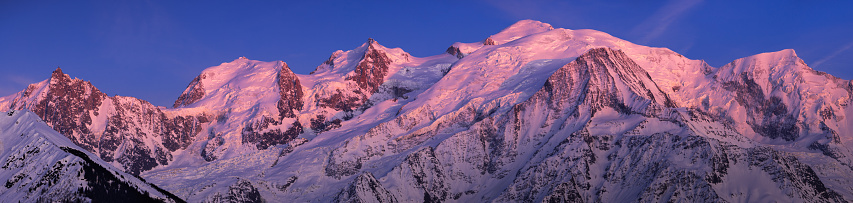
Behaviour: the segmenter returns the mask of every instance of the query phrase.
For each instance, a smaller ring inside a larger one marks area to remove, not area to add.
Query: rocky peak
[[[179,97],[175,102],[173,106],[174,108],[183,107],[194,103],[201,99],[204,95],[204,88],[202,82],[202,80],[206,78],[206,74],[202,73],[191,81],[188,85],[187,88]]]
[[[483,43],[483,45],[497,45],[497,44],[491,37],[486,39],[485,39]]]
[[[297,75],[290,69],[286,63],[282,62],[282,65],[278,75],[278,82],[280,98],[277,105],[281,118],[287,117],[292,118],[296,116],[296,111],[302,110],[303,103],[302,99],[303,95],[302,86]]]
[[[196,134],[201,130],[200,123],[205,123],[208,119],[203,116],[166,116],[156,107],[145,101],[131,97],[109,97],[89,82],[79,79],[73,79],[57,67],[48,80],[30,86],[20,97],[14,100],[19,103],[9,108],[17,110],[28,109],[40,117],[49,126],[82,148],[95,154],[106,161],[118,164],[130,173],[137,174],[158,165],[166,165],[171,159],[171,152],[189,145],[191,136]],[[159,143],[154,146],[140,144],[147,141],[151,143]]]
[[[83,141],[73,136],[76,134],[91,134],[89,127],[92,123],[93,119],[90,115],[97,116],[100,105],[107,98],[106,94],[101,92],[89,82],[78,79],[71,79],[69,75],[63,73],[61,69],[57,68],[52,74],[50,80],[47,93],[43,97],[35,99],[37,103],[33,106],[27,107],[42,118],[46,123],[57,131],[71,139],[77,144],[89,150],[92,149],[83,144]],[[20,106],[17,108],[24,108],[24,106]]]
[[[595,48],[580,56],[560,70],[555,75],[565,75],[574,74],[577,79],[588,80],[586,87],[586,94],[584,103],[594,106],[594,110],[604,106],[610,106],[624,113],[632,111],[642,111],[644,101],[648,101],[669,107],[676,107],[675,103],[657,87],[647,72],[620,50],[613,50],[609,48]],[[579,83],[575,85],[582,87],[584,83]],[[567,73],[560,71],[569,71]],[[549,82],[555,79],[551,78]]]
[[[68,74],[64,74],[60,67],[53,71],[50,79],[49,90],[50,95],[63,98],[72,97],[100,96],[104,96],[106,95],[101,95],[102,93],[88,81],[86,81],[79,79],[72,79]],[[87,95],[88,92],[94,93],[90,95]]]
[[[371,37],[365,44],[367,48],[364,53],[362,60],[359,62],[354,71],[354,76],[348,79],[356,82],[360,88],[370,93],[376,92],[379,85],[380,85],[384,82],[384,78],[388,71],[389,66],[392,62],[392,60],[383,49],[379,49],[380,45],[374,40]]]
[[[344,57],[349,58],[361,57],[356,61],[346,61],[333,67],[325,63],[319,66],[315,72],[332,70],[336,72],[346,74],[345,80],[349,82],[354,82],[357,88],[347,89],[348,90],[338,89],[330,95],[321,96],[318,101],[320,106],[329,107],[342,111],[351,111],[360,106],[374,93],[378,91],[379,87],[384,81],[394,60],[391,54],[395,53],[406,58],[408,54],[398,49],[388,49],[381,45],[371,38],[361,46],[353,50],[345,52],[335,52],[329,61],[335,61],[332,58]],[[338,56],[339,53],[347,56]],[[354,68],[349,64],[355,64]],[[334,65],[334,62],[329,63]]]
[[[57,67],[52,73],[53,78],[54,77],[64,75],[64,73],[62,71],[61,67]]]
[[[372,38],[368,38],[368,40],[363,44],[356,49],[359,50],[364,50],[363,53],[362,59],[368,58],[371,53],[374,52],[382,52],[380,53],[387,55],[391,53],[387,53],[389,49],[382,45]]]
[[[382,49],[386,49],[385,47],[379,44],[376,40],[372,38],[368,38],[362,45],[355,49],[358,50],[364,50],[363,53],[366,54],[370,52],[372,50]]]
[[[447,48],[446,53],[458,57],[456,58],[460,59],[464,57],[464,53],[461,51],[459,47],[453,46],[451,46]]]
[[[349,64],[357,63],[360,67],[366,60],[368,64],[376,60],[381,60],[389,64],[395,59],[392,59],[391,54],[399,54],[398,58],[402,57],[404,60],[408,60],[408,53],[402,52],[402,50],[396,49],[390,49],[383,46],[372,38],[368,38],[368,40],[358,47],[352,50],[346,51],[338,50],[331,54],[329,58],[320,65],[316,67],[316,69],[308,74],[312,74],[323,72],[328,72],[328,71],[340,73],[347,73],[351,71],[353,66]],[[345,57],[343,61],[341,61],[341,57]],[[357,60],[351,60],[353,59],[359,59]]]
[[[65,83],[70,82],[71,79],[69,75],[63,73],[62,69],[59,67],[52,72],[50,80],[51,80],[52,85],[53,84],[60,82],[64,82]]]

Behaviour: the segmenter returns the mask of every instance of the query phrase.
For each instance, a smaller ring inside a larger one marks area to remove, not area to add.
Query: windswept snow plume
[[[158,107],[132,97],[109,97],[88,82],[68,76],[58,69],[49,78],[15,94],[0,98],[0,110],[11,110],[44,120],[43,130],[54,130],[66,137],[44,138],[62,141],[80,153],[57,150],[61,154],[92,154],[107,169],[117,168],[140,176],[188,202],[661,202],[844,202],[853,200],[853,123],[852,119],[853,83],[810,68],[791,49],[740,58],[722,67],[712,67],[700,60],[689,59],[669,49],[641,46],[596,30],[569,30],[532,20],[523,20],[479,42],[457,42],[433,56],[415,58],[400,48],[387,48],[372,38],[351,50],[337,50],[308,75],[293,73],[284,61],[265,62],[243,58],[208,68],[192,79],[171,108]],[[26,187],[44,194],[66,194],[66,190],[50,189],[30,178],[18,178],[17,171],[9,172],[5,196],[35,202],[33,192],[8,189]],[[25,166],[14,155],[6,155],[7,163],[37,172],[32,177],[53,177],[48,164]],[[41,144],[3,139],[3,153],[26,153],[16,151]],[[68,174],[49,184],[80,185],[88,179]],[[149,197],[169,201],[167,192],[139,188]],[[679,6],[688,10],[695,2]]]

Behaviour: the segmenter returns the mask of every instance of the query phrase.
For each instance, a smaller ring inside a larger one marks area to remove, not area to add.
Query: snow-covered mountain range
[[[745,57],[718,68],[665,49],[642,46],[593,30],[556,29],[546,23],[525,19],[478,43],[453,43],[444,53],[427,57],[414,57],[399,48],[388,48],[371,39],[350,51],[337,51],[308,75],[293,73],[284,61],[265,62],[241,58],[206,69],[189,83],[172,107],[160,107],[132,97],[108,96],[88,82],[68,76],[58,69],[49,78],[15,94],[0,98],[0,110],[37,117],[65,137],[63,146],[100,157],[95,162],[108,169],[118,168],[141,177],[188,202],[329,202],[657,202],[661,201],[720,202],[842,202],[853,200],[853,124],[852,117],[853,83],[810,68],[791,49]],[[10,154],[30,143],[3,140],[3,154]],[[1,195],[26,199],[33,194],[7,188]],[[79,182],[78,176],[62,176],[61,182]],[[33,169],[30,176],[49,176],[49,172]],[[147,188],[152,198],[169,199]],[[24,123],[39,123],[39,119],[28,119]]]

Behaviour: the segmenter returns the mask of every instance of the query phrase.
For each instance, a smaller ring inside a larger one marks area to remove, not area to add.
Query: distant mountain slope
[[[0,175],[5,182],[5,187],[0,187],[0,195],[5,201],[42,202],[92,202],[115,201],[146,202],[182,202],[184,201],[160,188],[115,168],[92,154],[77,146],[65,137],[47,126],[35,113],[24,110],[5,112],[0,117],[0,137],[2,141],[2,155],[0,161],[4,164],[0,170]]]

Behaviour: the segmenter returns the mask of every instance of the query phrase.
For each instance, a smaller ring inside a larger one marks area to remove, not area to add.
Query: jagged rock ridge
[[[169,116],[160,109],[145,101],[130,97],[115,96],[110,98],[88,82],[78,79],[72,79],[58,68],[53,73],[50,79],[31,85],[23,92],[15,95],[8,106],[9,109],[30,109],[55,130],[66,136],[84,149],[96,154],[107,162],[113,162],[121,166],[131,173],[136,174],[159,165],[164,165],[172,160],[171,152],[184,148],[190,144],[192,136],[201,130],[200,125],[209,122],[209,117],[205,115],[189,116]]]

